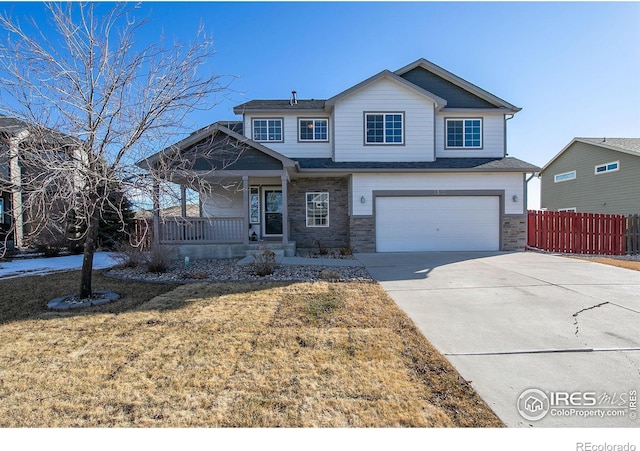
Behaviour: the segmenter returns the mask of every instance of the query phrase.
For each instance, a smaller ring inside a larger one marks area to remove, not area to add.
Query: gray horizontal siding
[[[400,76],[414,84],[434,94],[447,100],[447,108],[496,108],[492,104],[448,81],[422,68],[418,67]]]
[[[575,207],[580,212],[615,214],[629,214],[640,213],[640,157],[619,152],[580,142],[576,142],[554,161],[543,173],[541,179],[541,207],[555,212],[559,209]],[[620,169],[616,172],[594,175],[594,166],[620,160]],[[576,170],[576,179],[558,183],[554,183],[554,175]]]

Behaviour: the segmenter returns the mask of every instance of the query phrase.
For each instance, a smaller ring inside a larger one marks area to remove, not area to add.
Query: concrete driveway
[[[570,258],[534,253],[430,252],[426,253],[401,253],[357,254],[358,258],[404,311],[410,316],[423,333],[449,360],[508,426],[615,427],[640,427],[638,402],[634,400],[640,392],[640,272]]]

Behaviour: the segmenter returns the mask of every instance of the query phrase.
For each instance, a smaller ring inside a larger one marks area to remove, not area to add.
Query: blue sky
[[[395,70],[423,57],[523,109],[508,124],[508,149],[511,156],[542,166],[576,136],[601,137],[640,137],[640,3],[636,2],[514,2],[405,2],[304,3],[186,2],[143,2],[139,12],[152,20],[140,40],[157,40],[162,30],[170,37],[186,40],[193,36],[200,23],[213,35],[217,52],[209,68],[219,73],[237,76],[231,86],[233,90],[211,111],[194,113],[191,118],[196,128],[218,120],[237,119],[232,110],[234,105],[256,98],[288,98],[292,90],[297,90],[299,98],[328,98],[384,69]],[[41,15],[41,3],[3,3],[4,9],[13,9],[13,16]],[[530,206],[536,207],[539,201],[537,183],[530,186]]]

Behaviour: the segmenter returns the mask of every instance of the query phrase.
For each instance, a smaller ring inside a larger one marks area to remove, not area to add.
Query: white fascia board
[[[144,169],[147,169],[160,158],[160,155],[170,155],[178,152],[219,131],[223,133],[264,153],[269,156],[278,160],[282,163],[284,167],[295,167],[295,162],[281,154],[243,135],[241,135],[217,123],[208,126],[178,142],[149,157],[138,162],[136,165]]]
[[[539,171],[538,176],[540,177],[545,170],[558,158],[572,145],[578,140],[574,138],[574,139],[559,152],[547,163],[543,166],[543,168]]]
[[[470,173],[479,172],[486,173],[490,172],[499,173],[517,173],[526,174],[531,173],[531,170],[502,168],[443,168],[425,169],[403,168],[371,169],[373,168],[354,168],[350,169],[340,168],[299,168],[298,171],[302,174],[308,175],[312,173],[324,174],[333,173],[342,173],[346,174],[363,173],[417,173]]]
[[[446,107],[439,111],[445,113],[450,113],[473,114],[498,114],[502,115],[509,114],[513,114],[512,110],[505,108],[452,108]]]

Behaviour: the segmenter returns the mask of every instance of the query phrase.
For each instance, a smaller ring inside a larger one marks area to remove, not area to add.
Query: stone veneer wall
[[[350,217],[351,242],[354,252],[368,253],[375,252],[375,222],[373,216]]]
[[[295,241],[298,248],[317,248],[313,240],[318,240],[324,247],[333,248],[342,248],[349,246],[349,223],[348,178],[301,178],[291,180],[288,187],[288,207],[290,240]],[[306,227],[306,196],[307,192],[329,192],[329,227]]]
[[[525,249],[527,241],[527,215],[504,215],[502,223],[502,250],[507,251],[520,251]]]

